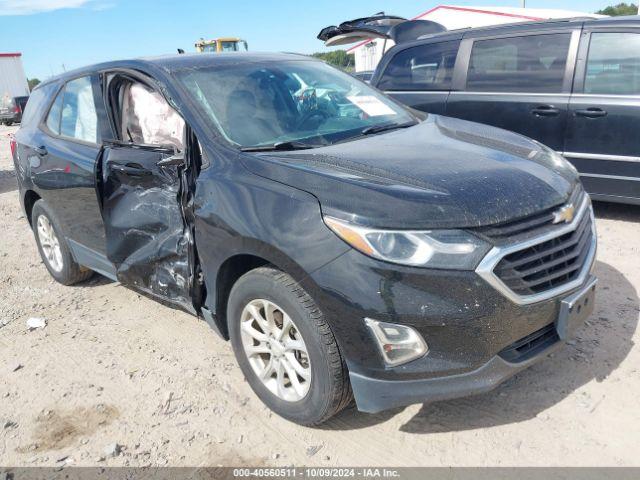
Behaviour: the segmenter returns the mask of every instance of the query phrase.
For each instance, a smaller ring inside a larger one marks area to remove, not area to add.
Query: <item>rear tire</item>
[[[38,200],[33,206],[31,218],[32,227],[40,255],[46,268],[55,280],[64,285],[70,285],[87,280],[93,275],[93,271],[81,266],[75,262],[65,238],[61,230],[59,221],[53,212],[43,200]]]
[[[321,424],[346,407],[353,399],[346,365],[341,355],[333,333],[322,313],[307,292],[289,275],[271,267],[260,267],[245,274],[234,285],[229,296],[227,313],[231,342],[239,365],[246,379],[258,397],[272,410],[279,415],[298,424],[311,426]],[[273,373],[263,380],[266,375],[271,367]],[[249,356],[253,348],[260,351]],[[283,380],[280,387],[276,386],[279,379]],[[258,318],[249,312],[259,312]],[[269,329],[269,324],[276,325],[275,329]],[[276,332],[263,334],[267,331]]]

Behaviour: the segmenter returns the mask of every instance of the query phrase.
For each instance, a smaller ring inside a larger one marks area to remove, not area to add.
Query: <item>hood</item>
[[[415,126],[330,146],[301,151],[243,155],[244,164],[252,172],[308,192],[317,197],[325,214],[367,226],[404,229],[459,228],[484,226],[521,218],[564,203],[578,182],[576,171],[551,150],[523,136],[495,128],[471,122],[433,115],[429,115],[425,121]]]

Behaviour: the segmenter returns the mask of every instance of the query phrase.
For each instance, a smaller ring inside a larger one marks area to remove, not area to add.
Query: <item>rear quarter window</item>
[[[460,42],[455,40],[446,42],[434,43],[408,48],[397,53],[388,64],[377,86],[380,90],[449,90],[451,86],[451,80]]]
[[[21,125],[23,127],[28,127],[38,124],[44,112],[43,111],[48,100],[55,90],[55,84],[47,84],[35,89],[30,95],[23,113]]]

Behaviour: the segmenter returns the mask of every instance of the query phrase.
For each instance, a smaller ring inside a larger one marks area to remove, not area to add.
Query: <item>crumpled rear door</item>
[[[184,163],[168,161],[169,165],[161,166],[157,163],[172,157],[173,151],[161,148],[124,145],[106,146],[102,159],[102,212],[105,228],[108,258],[116,268],[118,280],[122,283],[193,311],[190,292],[193,284],[193,238],[184,213],[188,196],[184,189],[186,170]]]

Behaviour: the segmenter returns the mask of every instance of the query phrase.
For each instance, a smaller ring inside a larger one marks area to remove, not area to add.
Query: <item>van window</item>
[[[559,34],[534,35],[475,41],[472,49],[466,87],[467,91],[554,93],[558,93],[562,90],[571,33]]]
[[[640,95],[640,34],[632,33],[593,33],[591,36],[584,87],[584,92],[590,94],[633,95]]]
[[[394,56],[385,70],[377,87],[383,90],[450,90],[451,80],[460,41],[448,41],[417,46],[403,50]]]

